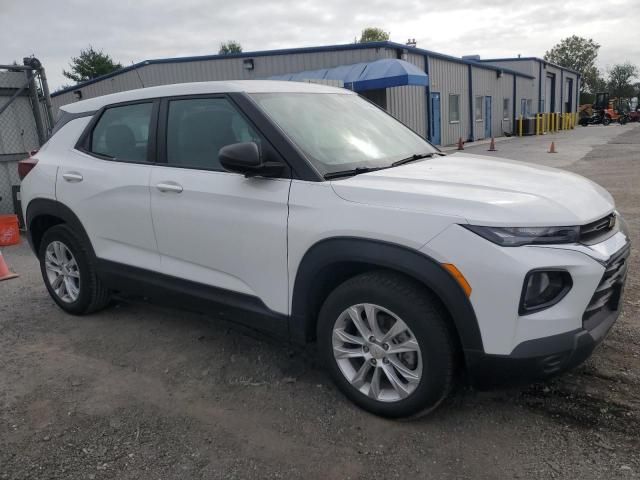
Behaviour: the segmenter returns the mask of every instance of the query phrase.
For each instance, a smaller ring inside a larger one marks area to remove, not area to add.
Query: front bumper
[[[582,328],[552,336],[529,340],[521,343],[508,355],[494,355],[481,352],[466,352],[467,370],[471,384],[477,388],[484,389],[507,384],[523,384],[538,380],[543,380],[578,366],[586,360],[603,340],[619,316],[626,276],[626,263],[629,253],[629,244],[607,262],[605,273],[584,315]]]

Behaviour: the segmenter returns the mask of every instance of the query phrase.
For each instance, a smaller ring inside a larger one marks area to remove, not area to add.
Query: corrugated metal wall
[[[468,66],[463,64],[452,62],[437,58],[429,57],[430,89],[431,92],[439,92],[441,100],[441,129],[442,145],[450,145],[456,143],[461,136],[465,142],[469,135],[469,102],[468,93],[469,89],[468,72]],[[460,95],[460,121],[454,123],[449,120],[449,94],[456,94]]]
[[[84,99],[137,88],[187,82],[226,80],[262,79],[277,75],[370,61],[395,55],[394,50],[383,48],[332,51],[253,57],[254,70],[246,70],[243,65],[245,58],[233,58],[169,63],[151,64],[80,88]],[[51,98],[56,115],[60,106],[77,101],[71,91]]]
[[[390,113],[422,136],[427,137],[426,88],[419,86],[404,86],[387,89],[387,109]],[[415,54],[409,54],[406,60],[424,71],[425,67],[424,56]]]
[[[511,119],[512,113],[509,113],[507,121],[503,119],[503,99],[509,99],[509,109],[511,112],[513,93],[513,76],[509,74],[503,74],[500,78],[497,71],[472,67],[473,95],[475,102],[475,97],[479,96],[486,97],[491,97],[491,136],[503,136],[504,132],[512,132]],[[475,130],[474,134],[476,140],[485,138],[485,120],[479,121],[474,119]]]
[[[532,106],[532,114],[537,112],[536,100],[538,93],[536,80],[522,77],[516,77],[516,115],[519,116],[525,114],[522,110],[522,100],[531,100]]]
[[[532,76],[536,76],[538,72],[538,68],[536,60],[519,60],[515,59],[513,60],[509,60],[491,61],[486,63],[496,66],[506,68],[528,75]]]

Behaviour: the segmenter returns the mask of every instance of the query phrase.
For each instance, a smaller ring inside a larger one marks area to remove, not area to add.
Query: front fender
[[[322,240],[311,247],[303,257],[297,271],[293,291],[290,325],[291,336],[294,341],[305,342],[312,338],[315,332],[317,313],[314,309],[314,293],[331,273],[333,268],[337,269],[346,264],[360,264],[393,270],[406,274],[423,284],[438,296],[451,316],[462,347],[465,352],[483,352],[483,345],[477,320],[472,305],[462,289],[453,278],[439,263],[419,252],[396,244],[375,240],[347,237],[340,237]]]

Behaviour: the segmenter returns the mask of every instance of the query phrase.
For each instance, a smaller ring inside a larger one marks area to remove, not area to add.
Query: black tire
[[[454,383],[456,358],[454,344],[445,313],[436,298],[420,284],[400,274],[386,271],[374,271],[362,274],[347,281],[335,289],[324,302],[319,315],[318,326],[318,343],[320,356],[338,387],[349,399],[362,408],[377,415],[392,418],[418,417],[434,410],[445,400],[451,391]],[[334,326],[341,313],[351,306],[362,303],[371,303],[387,309],[402,319],[411,330],[420,347],[423,365],[422,376],[416,388],[408,397],[392,402],[386,402],[373,399],[356,389],[342,373],[333,354],[333,332]]]
[[[52,298],[64,311],[76,315],[88,314],[104,308],[110,303],[110,291],[103,285],[96,272],[89,249],[84,243],[67,225],[61,224],[51,228],[44,233],[38,254],[42,274],[45,285]],[[66,302],[61,299],[51,286],[46,270],[45,263],[46,249],[54,240],[63,243],[73,255],[76,261],[80,275],[78,298],[72,302]]]
[[[605,116],[602,121],[602,123],[604,126],[608,126],[611,122],[611,118],[607,116]]]

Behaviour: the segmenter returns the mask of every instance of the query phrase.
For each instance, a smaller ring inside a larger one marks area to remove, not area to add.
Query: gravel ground
[[[269,338],[246,331],[221,320],[142,303],[124,303],[89,317],[77,318],[62,313],[47,296],[35,258],[25,244],[3,250],[7,260],[21,278],[0,283],[0,479],[123,479],[222,478],[291,479],[422,478],[435,479],[552,478],[575,479],[637,478],[640,474],[640,329],[637,321],[640,308],[640,267],[636,248],[632,254],[622,316],[602,346],[585,365],[546,384],[484,393],[462,388],[437,414],[412,422],[387,421],[355,408],[335,389],[311,356]],[[640,242],[640,125],[621,127],[591,127],[563,135],[560,146],[571,151],[571,141],[589,144],[561,157],[562,167],[591,178],[611,191],[631,227],[636,247]],[[541,150],[547,138],[500,141],[498,155],[537,160],[526,151]],[[549,164],[556,160],[539,155],[541,163]],[[474,147],[481,154],[486,147]]]

